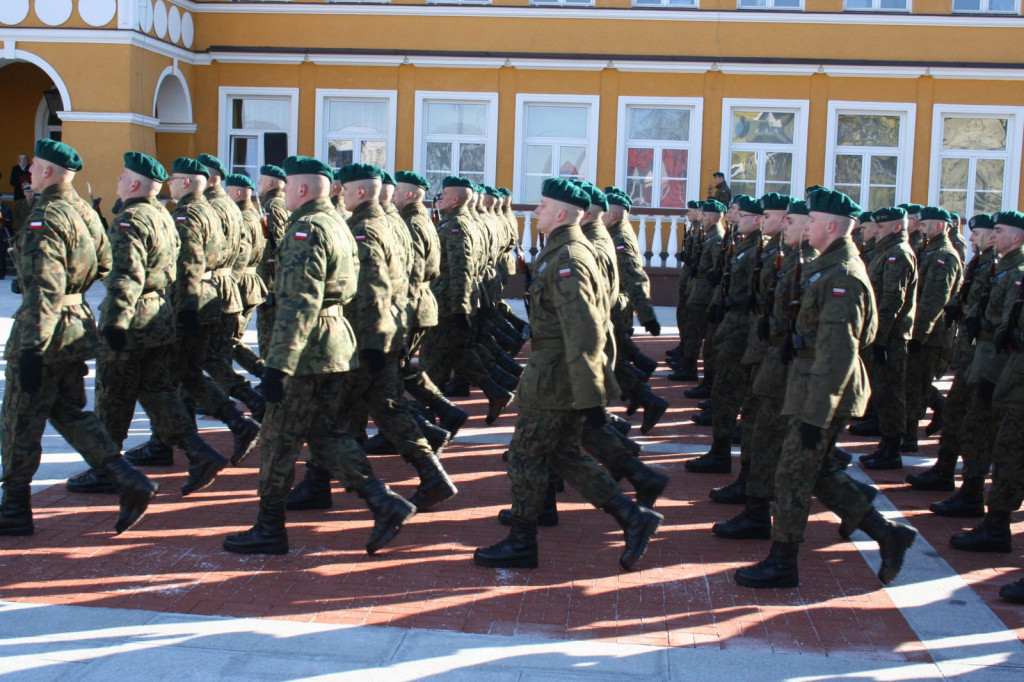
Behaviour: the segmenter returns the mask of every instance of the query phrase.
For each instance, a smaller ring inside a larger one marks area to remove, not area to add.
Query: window
[[[578,7],[590,7],[594,4],[593,0],[530,0],[530,5],[537,6],[555,6]]]
[[[1009,108],[936,105],[933,121],[932,168],[929,201],[966,217],[1016,207],[1021,163],[1020,147],[1024,125],[1024,108]]]
[[[770,9],[799,10],[803,10],[803,0],[737,0],[737,9]]]
[[[953,13],[1008,13],[1019,14],[1019,9],[1018,0],[953,0],[952,9]]]
[[[280,165],[287,156],[296,153],[298,108],[298,89],[286,88],[264,88],[242,89],[220,87],[220,138],[217,155],[226,163],[229,173],[239,173],[247,175],[255,181],[259,178],[259,166],[269,163]]]
[[[633,0],[633,6],[638,7],[673,7],[698,8],[698,0]]]
[[[904,12],[910,11],[910,0],[844,0],[844,10],[849,11],[881,11]]]
[[[488,5],[492,4],[491,0],[427,0],[427,4],[470,5]]]
[[[523,202],[539,202],[541,186],[544,180],[553,176],[594,180],[596,175],[597,140],[599,96],[543,95],[531,95],[519,94],[517,98],[515,171],[517,200]]]
[[[728,178],[732,193],[757,197],[769,192],[802,196],[805,165],[808,104],[807,100],[747,100],[725,99],[723,103],[723,155],[721,165]]]
[[[829,102],[829,119],[827,135],[825,184],[847,194],[868,211],[910,200],[911,173],[913,166],[913,146],[916,105],[899,103],[833,102]]]
[[[383,168],[393,168],[395,154],[394,145],[396,127],[395,112],[397,95],[395,91],[331,90],[317,89],[315,136],[319,158],[326,159],[331,167],[338,168],[353,163],[365,163],[377,165]]]
[[[416,92],[416,119],[415,128],[417,137],[414,155],[414,167],[430,181],[432,188],[440,189],[442,179],[449,175],[460,175],[478,184],[493,184],[495,175],[497,134],[497,107],[498,97],[496,93],[470,93]]]
[[[620,97],[618,116],[618,161],[616,181],[633,199],[638,207],[685,208],[687,200],[700,198],[700,133],[702,126],[702,101],[698,99],[644,98]]]

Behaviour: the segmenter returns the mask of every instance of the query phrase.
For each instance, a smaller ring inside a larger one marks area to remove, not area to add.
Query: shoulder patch
[[[890,256],[888,259],[888,262],[893,263],[895,263],[897,260],[898,259],[894,256]]]
[[[573,273],[572,269],[568,267],[564,268],[560,268],[558,272],[560,277],[567,277],[572,275]]]
[[[301,240],[306,240],[308,236],[308,233],[306,232],[297,231],[294,235],[294,239]]]
[[[460,228],[456,227],[450,229],[451,234],[460,234],[461,230]]]
[[[354,235],[354,237],[355,241],[360,242],[366,241],[367,237],[365,234],[356,234],[358,235]]]
[[[937,264],[945,266],[946,265],[946,261],[940,258],[937,258],[936,261]]]
[[[43,225],[43,221],[31,221],[29,224],[30,229],[36,230],[41,229]]]
[[[834,287],[832,290],[832,296],[842,297],[846,295],[846,289],[844,288]]]
[[[616,250],[623,250],[625,249],[625,245],[617,245],[616,248]]]
[[[183,222],[187,221],[187,216],[177,216],[176,219],[179,222]]]
[[[122,229],[129,229],[133,226],[130,222],[120,222],[119,225]]]

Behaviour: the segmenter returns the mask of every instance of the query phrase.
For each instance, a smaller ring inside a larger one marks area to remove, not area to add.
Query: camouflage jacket
[[[954,305],[959,308],[959,320],[949,367],[957,373],[969,367],[973,359],[976,340],[971,338],[967,328],[967,317],[978,317],[983,292],[989,284],[989,279],[995,259],[995,248],[989,247],[975,257],[965,268],[964,280],[958,293],[954,298]]]
[[[276,316],[266,356],[266,365],[292,376],[314,375],[348,371],[355,366],[356,338],[350,323],[341,310],[355,299],[359,275],[359,264],[356,243],[326,197],[309,201],[292,213],[283,238],[278,246],[278,276],[275,284]]]
[[[1022,273],[1017,273],[1013,287],[1015,293],[1012,300],[1017,303],[1011,303],[1003,318],[1008,326],[1013,315],[1017,318],[1012,321],[1012,327],[1007,330],[1010,340],[1010,353],[1001,369],[993,396],[993,402],[998,408],[1020,412],[1024,411],[1024,334],[1024,305],[1019,301]]]
[[[917,283],[917,263],[916,258],[908,243],[905,230],[877,239],[875,248],[877,255],[866,265],[875,298],[878,320],[876,343],[894,343],[909,340],[914,324]]]
[[[609,306],[608,315],[618,299],[620,286],[615,246],[607,230],[601,222],[589,222],[580,226],[581,230],[589,242],[594,245],[594,254],[597,261],[604,288],[604,298]]]
[[[272,288],[275,277],[276,255],[278,245],[282,239],[291,214],[286,207],[282,190],[272,189],[259,198],[267,220],[266,243],[258,270],[258,274],[262,277],[268,288]]]
[[[717,269],[721,258],[721,252],[725,235],[724,229],[720,222],[704,228],[704,239],[700,247],[701,251],[700,260],[695,265],[696,269],[691,279],[690,289],[686,305],[692,307],[706,307],[712,300],[715,288],[708,279],[709,274]]]
[[[565,410],[604,406],[618,389],[604,353],[608,321],[605,289],[593,249],[576,223],[555,228],[535,261],[534,278],[529,290],[532,350],[517,393],[517,403],[524,408]]]
[[[393,289],[393,304],[396,310],[400,311],[399,320],[400,329],[406,329],[408,325],[408,317],[410,293],[410,273],[413,261],[413,251],[412,238],[405,222],[394,205],[389,203],[381,206],[384,212],[393,237],[392,246],[398,267],[393,271],[392,285]]]
[[[981,324],[981,331],[975,350],[975,354],[968,372],[968,383],[975,383],[983,379],[994,382],[998,380],[1007,358],[1005,354],[996,352],[994,342],[996,332],[1007,324],[1020,281],[1024,275],[1024,246],[1002,256],[998,261],[992,283],[989,300]]]
[[[112,326],[128,330],[128,349],[162,347],[175,341],[175,319],[168,293],[175,280],[180,241],[173,219],[161,202],[153,196],[125,200],[121,213],[112,222],[109,235],[113,256],[113,268],[105,280],[107,293],[100,307],[100,328]]]
[[[797,355],[790,365],[782,414],[825,429],[835,418],[863,414],[871,391],[860,352],[873,342],[877,327],[875,304],[868,277],[853,240],[846,236],[835,241],[817,258],[804,266],[802,274],[800,308],[796,321],[794,339]]]
[[[641,324],[654,320],[656,316],[650,296],[650,285],[639,250],[637,239],[631,224],[626,220],[620,220],[607,227],[615,249],[619,276],[619,291],[627,297],[630,310],[635,312]]]
[[[73,204],[85,223],[96,246],[97,260],[97,271],[96,280],[102,279],[110,272],[112,265],[112,256],[108,236],[98,213],[92,208],[91,204],[79,196],[71,185],[58,185],[62,197]]]
[[[394,310],[394,279],[403,276],[400,257],[396,254],[391,227],[381,206],[375,202],[367,201],[355,207],[348,224],[357,247],[359,265],[358,276],[358,289],[355,297],[346,304],[345,314],[354,327],[360,349],[373,349],[388,352],[401,342],[395,338],[400,331],[398,325],[399,319]]]
[[[250,202],[238,202],[242,215],[242,228],[240,241],[239,256],[233,267],[233,276],[237,283],[243,311],[250,311],[265,300],[268,289],[257,273],[258,266],[262,259],[266,243],[263,233],[261,217],[255,205]]]
[[[753,274],[756,266],[758,246],[763,238],[759,228],[736,244],[732,257],[729,262],[730,274],[728,291],[723,290],[726,283],[724,278],[718,288],[721,293],[722,304],[726,309],[725,317],[715,330],[713,340],[716,350],[724,358],[740,359],[745,353],[750,326],[753,319],[750,298],[753,291]]]
[[[780,232],[767,239],[761,253],[756,256],[760,261],[760,265],[756,266],[752,275],[757,277],[750,295],[752,302],[756,302],[756,309],[751,310],[759,316],[763,315],[767,304],[767,292],[775,275],[774,268],[777,261],[777,255],[782,245],[782,233]],[[751,365],[760,363],[768,350],[768,342],[759,338],[757,324],[748,324],[747,341],[746,347],[741,358],[741,364]]]
[[[516,262],[513,254],[520,241],[518,225],[518,222],[513,213],[511,207],[503,207],[498,214],[502,221],[505,227],[506,240],[508,248],[503,257],[503,264],[506,275],[513,275],[516,271]]]
[[[951,332],[941,321],[944,309],[958,289],[962,273],[962,264],[944,232],[929,241],[927,247],[922,250],[918,265],[917,305],[911,338],[926,343],[931,346],[945,346],[952,342]]]
[[[440,246],[436,230],[432,222],[428,211],[420,201],[406,204],[399,213],[407,226],[411,239],[411,251],[412,261],[409,271],[409,326],[422,328],[436,326],[438,319],[438,307],[436,299],[430,287],[430,282],[437,277],[440,271]]]
[[[443,317],[459,314],[473,314],[475,310],[475,265],[476,241],[468,212],[463,206],[458,209],[446,213],[437,227],[440,252],[439,276],[431,282],[431,288],[437,300],[439,315]]]
[[[233,267],[239,258],[241,246],[242,216],[238,207],[227,195],[224,189],[219,185],[208,186],[204,194],[218,217],[224,239],[222,252],[210,259],[213,282],[218,291],[222,314],[238,313],[242,311],[242,303],[237,283],[233,274]]]
[[[180,239],[180,249],[177,261],[177,269],[173,301],[176,313],[186,310],[197,310],[201,324],[213,324],[220,320],[221,308],[220,295],[212,280],[213,265],[222,261],[224,250],[224,237],[217,214],[203,195],[196,192],[181,198],[177,203],[173,215]]]

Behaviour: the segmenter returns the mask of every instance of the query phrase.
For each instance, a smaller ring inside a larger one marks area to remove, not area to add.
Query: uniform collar
[[[348,222],[354,224],[367,219],[381,217],[385,215],[384,208],[376,201],[367,200],[358,205],[352,212],[351,217]]]
[[[539,260],[555,249],[573,241],[581,241],[585,239],[582,229],[578,223],[573,223],[567,225],[559,226],[547,237],[545,245],[538,257]]]
[[[317,213],[328,212],[333,211],[333,207],[328,197],[319,197],[305,203],[293,212],[291,217],[293,221],[300,218]]]

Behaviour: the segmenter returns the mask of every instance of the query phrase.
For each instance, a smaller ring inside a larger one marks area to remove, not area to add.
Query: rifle
[[[769,280],[768,290],[765,293],[765,303],[762,315],[758,321],[758,337],[763,341],[767,341],[770,335],[770,317],[774,308],[776,297],[776,293],[784,260],[784,254],[781,244],[777,250],[774,266],[774,271]]]
[[[975,279],[978,268],[980,267],[979,258],[976,256],[970,263],[965,272],[963,281],[955,303],[946,309],[946,325],[948,329],[954,324],[962,319],[963,315],[963,307],[967,300],[967,297]]]
[[[93,209],[97,214],[105,231],[109,230],[109,226],[100,209],[101,198],[98,199],[94,197],[92,192],[91,183],[87,182],[87,191],[89,195],[91,205]]]
[[[757,247],[755,264],[752,274],[751,290],[748,300],[748,307],[750,311],[760,313],[761,311],[760,297],[761,291],[761,278],[763,271],[764,259],[763,255],[764,253],[765,241],[762,234],[759,238]]]
[[[270,239],[268,215],[263,208],[258,192],[252,192],[253,203],[254,203],[260,216],[261,224],[264,237]]]
[[[794,338],[796,323],[800,310],[801,286],[803,259],[802,248],[803,244],[802,239],[797,248],[797,262],[794,268],[794,274],[790,289],[789,316],[786,332],[781,351],[781,361],[782,365],[788,365],[795,356],[796,346]]]
[[[438,203],[443,193],[437,193],[433,198],[431,202],[430,217],[435,227],[437,227],[441,219],[441,214]]]
[[[722,298],[723,304],[726,309],[731,308],[733,302],[730,294],[731,280],[731,265],[735,250],[735,234],[727,227],[726,232],[726,236],[728,240],[728,249],[723,248],[722,278],[721,282],[722,290]]]
[[[704,238],[702,225],[695,225],[694,229],[696,230],[694,250],[694,257],[691,263],[689,264],[691,277],[696,277],[700,271],[700,263],[702,256]]]

